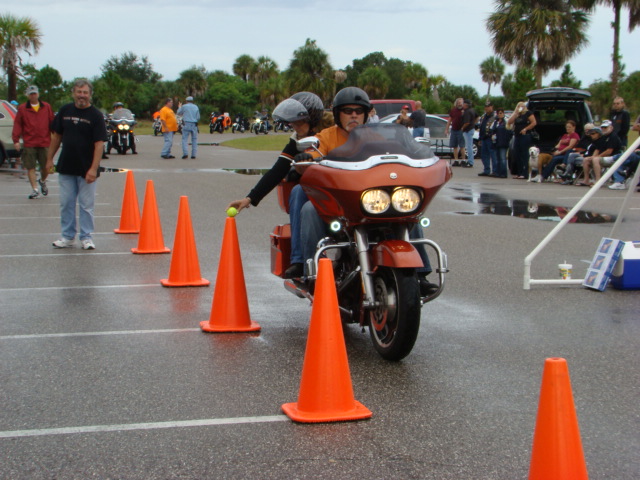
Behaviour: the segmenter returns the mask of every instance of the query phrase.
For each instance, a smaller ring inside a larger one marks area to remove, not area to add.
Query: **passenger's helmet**
[[[324,107],[320,98],[315,94],[308,92],[300,92],[295,94],[291,97],[278,104],[272,113],[272,117],[276,120],[281,120],[289,123],[294,121],[303,120],[307,121],[312,129],[317,126],[322,118]]]
[[[123,107],[124,106],[122,102],[117,102],[113,104],[112,108],[115,109],[119,107]]]
[[[365,108],[365,122],[372,107],[368,95],[362,89],[355,87],[346,87],[338,92],[334,98],[333,103],[333,114],[336,123],[341,126],[339,123],[339,111],[340,107],[351,104],[359,105]]]

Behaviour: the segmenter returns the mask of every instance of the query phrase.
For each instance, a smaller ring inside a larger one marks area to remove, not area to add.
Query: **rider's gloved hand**
[[[306,162],[314,160],[311,154],[306,152],[302,152],[295,155],[294,160],[296,163],[299,162]]]

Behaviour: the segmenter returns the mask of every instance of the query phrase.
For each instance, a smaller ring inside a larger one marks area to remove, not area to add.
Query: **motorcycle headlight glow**
[[[391,199],[392,204],[394,209],[402,213],[406,213],[411,212],[418,208],[421,199],[419,194],[416,190],[409,188],[401,188],[393,192]]]
[[[121,130],[124,128],[123,125],[118,125],[118,129]]]
[[[129,130],[130,128],[130,126],[128,125],[124,125],[124,130]]]
[[[391,199],[389,195],[386,191],[379,189],[373,189],[367,191],[363,194],[361,202],[364,210],[370,214],[379,214],[387,211],[391,203]]]

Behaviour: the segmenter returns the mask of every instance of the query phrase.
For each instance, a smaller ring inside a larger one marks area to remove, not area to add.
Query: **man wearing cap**
[[[163,147],[161,153],[161,158],[168,159],[176,158],[170,153],[173,145],[173,138],[175,133],[178,129],[178,125],[176,116],[173,110],[173,99],[168,97],[165,101],[165,105],[161,108],[159,117],[162,125],[162,132],[164,139]],[[179,109],[182,105],[179,102]]]
[[[401,109],[400,115],[397,118],[395,122],[408,128],[412,125],[410,116],[409,115],[410,108],[409,105],[403,105]]]
[[[195,160],[197,152],[197,146],[198,128],[197,124],[200,118],[200,112],[198,107],[193,102],[193,97],[189,95],[186,99],[186,104],[180,106],[177,112],[177,115],[182,115],[183,121],[184,122],[182,134],[182,153],[183,151],[182,159],[188,159],[188,137],[191,136],[192,147],[191,152],[191,158]]]
[[[463,102],[463,98],[457,98],[454,103],[454,105],[449,112],[449,118],[445,130],[445,136],[450,136],[449,146],[453,149],[452,154],[453,161],[452,166],[459,166],[459,161],[457,160],[464,158],[464,139],[461,128],[462,126]]]
[[[24,149],[22,153],[22,162],[27,171],[28,178],[32,188],[29,199],[39,198],[40,193],[44,196],[48,195],[48,189],[46,183],[48,172],[46,168],[47,155],[51,140],[51,124],[54,117],[51,107],[48,103],[39,100],[39,91],[37,86],[32,85],[27,88],[25,93],[28,97],[28,101],[18,107],[18,111],[13,125],[12,138],[16,151],[21,152],[20,139],[22,137]],[[40,165],[40,177],[38,181],[40,188],[39,193],[36,181],[36,164]]]
[[[461,129],[463,134],[467,156],[467,160],[466,164],[462,164],[463,167],[471,168],[474,164],[473,145],[473,137],[477,115],[475,111],[472,107],[470,99],[464,99],[463,104],[462,127]]]
[[[590,169],[593,167],[595,182],[600,180],[603,163],[602,160],[603,157],[610,157],[621,152],[622,148],[621,142],[617,135],[613,131],[613,123],[609,120],[604,120],[599,127],[596,127],[587,132],[588,134],[596,137],[595,142],[595,147],[592,155],[585,157],[583,161],[584,177],[584,181],[577,184],[582,186],[587,185],[591,185],[590,176]]]
[[[630,127],[630,113],[625,108],[625,103],[623,97],[616,97],[613,101],[612,109],[610,113],[611,119],[613,126],[613,132],[617,135],[621,142],[623,147],[626,147],[628,143],[628,134]]]
[[[484,108],[485,113],[482,116],[480,120],[479,136],[481,143],[481,157],[483,165],[483,171],[477,175],[479,176],[492,176],[494,177],[498,175],[497,154],[492,139],[492,127],[496,117],[492,103],[488,100],[486,100]]]

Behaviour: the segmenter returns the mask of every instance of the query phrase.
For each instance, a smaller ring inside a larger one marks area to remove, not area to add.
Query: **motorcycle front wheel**
[[[392,361],[399,361],[410,353],[416,341],[419,329],[421,310],[419,284],[415,270],[384,267],[380,267],[373,278],[376,307],[368,313],[369,317],[369,332],[375,349],[384,359]]]

